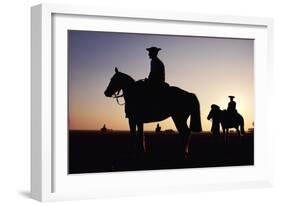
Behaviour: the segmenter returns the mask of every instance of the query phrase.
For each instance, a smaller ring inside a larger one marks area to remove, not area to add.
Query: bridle
[[[118,89],[112,96],[112,98],[116,99],[117,104],[121,106],[124,105],[125,105],[126,102],[124,100],[124,103],[120,103],[119,98],[124,97],[124,94],[122,89]],[[119,94],[121,90],[122,90],[122,94]]]
[[[123,93],[119,95],[119,94],[121,90],[116,91],[113,95],[113,98],[116,99],[117,104],[121,106],[125,104],[125,102],[121,104],[119,101],[119,98],[124,97],[124,94]]]

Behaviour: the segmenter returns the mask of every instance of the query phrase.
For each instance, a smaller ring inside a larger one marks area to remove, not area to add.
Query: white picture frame
[[[32,121],[31,138],[31,197],[37,200],[45,201],[102,197],[156,193],[165,193],[212,190],[217,189],[228,189],[273,186],[273,153],[272,148],[273,134],[269,132],[267,107],[271,98],[266,94],[265,87],[268,89],[272,88],[271,80],[273,76],[272,59],[272,38],[273,20],[268,18],[192,14],[184,13],[155,13],[150,11],[116,10],[104,8],[97,8],[50,4],[41,4],[31,8],[31,74],[32,84],[31,117]],[[175,28],[170,34],[184,34],[223,37],[252,38],[256,39],[255,50],[255,150],[255,165],[250,167],[237,167],[169,170],[133,172],[125,172],[76,175],[67,175],[65,139],[61,137],[67,134],[63,129],[67,123],[64,118],[66,114],[61,110],[66,100],[66,83],[67,77],[64,71],[67,56],[64,50],[67,46],[65,32],[70,27],[80,29],[92,29],[98,26],[100,30],[113,31],[155,32],[167,33],[164,28],[166,24]],[[164,25],[156,32],[148,26],[155,23]],[[114,20],[119,22],[118,27],[113,25]],[[187,28],[192,26],[199,27],[192,30]],[[266,95],[268,99],[261,98]]]

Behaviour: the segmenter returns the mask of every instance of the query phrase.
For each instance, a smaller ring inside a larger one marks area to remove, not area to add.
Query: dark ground
[[[148,148],[148,152],[144,156],[137,159],[133,158],[131,154],[130,139],[129,132],[117,132],[112,131],[108,132],[92,131],[69,131],[69,174],[80,173],[105,172],[141,170],[166,169],[187,168],[207,167],[226,166],[254,165],[254,156],[253,133],[247,133],[240,138],[234,134],[230,134],[230,140],[229,144],[225,144],[222,137],[215,139],[208,133],[198,133],[191,136],[188,160],[183,160],[180,151],[180,139],[177,133],[159,133],[149,132],[145,133]]]

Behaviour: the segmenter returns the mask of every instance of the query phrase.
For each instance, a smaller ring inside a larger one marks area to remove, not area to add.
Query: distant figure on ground
[[[155,130],[156,134],[157,133],[161,132],[161,128],[158,122],[156,129]]]
[[[148,81],[151,83],[156,84],[160,84],[163,82],[165,82],[165,68],[163,62],[157,57],[158,53],[161,49],[162,48],[152,47],[151,47],[146,49],[148,51],[148,55],[151,60],[150,72],[148,77]]]
[[[101,129],[102,132],[106,132],[107,130],[105,123]]]

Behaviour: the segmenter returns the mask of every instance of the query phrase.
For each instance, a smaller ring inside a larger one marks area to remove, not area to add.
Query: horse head
[[[110,81],[109,84],[106,89],[104,93],[106,97],[112,97],[114,95],[118,95],[120,91],[126,89],[130,82],[131,83],[135,81],[128,75],[118,71],[118,70],[115,66],[115,72]]]
[[[212,104],[211,107],[211,109],[207,117],[208,121],[209,120],[213,118],[217,118],[215,117],[217,116],[219,111],[221,111],[219,106],[215,104]]]

